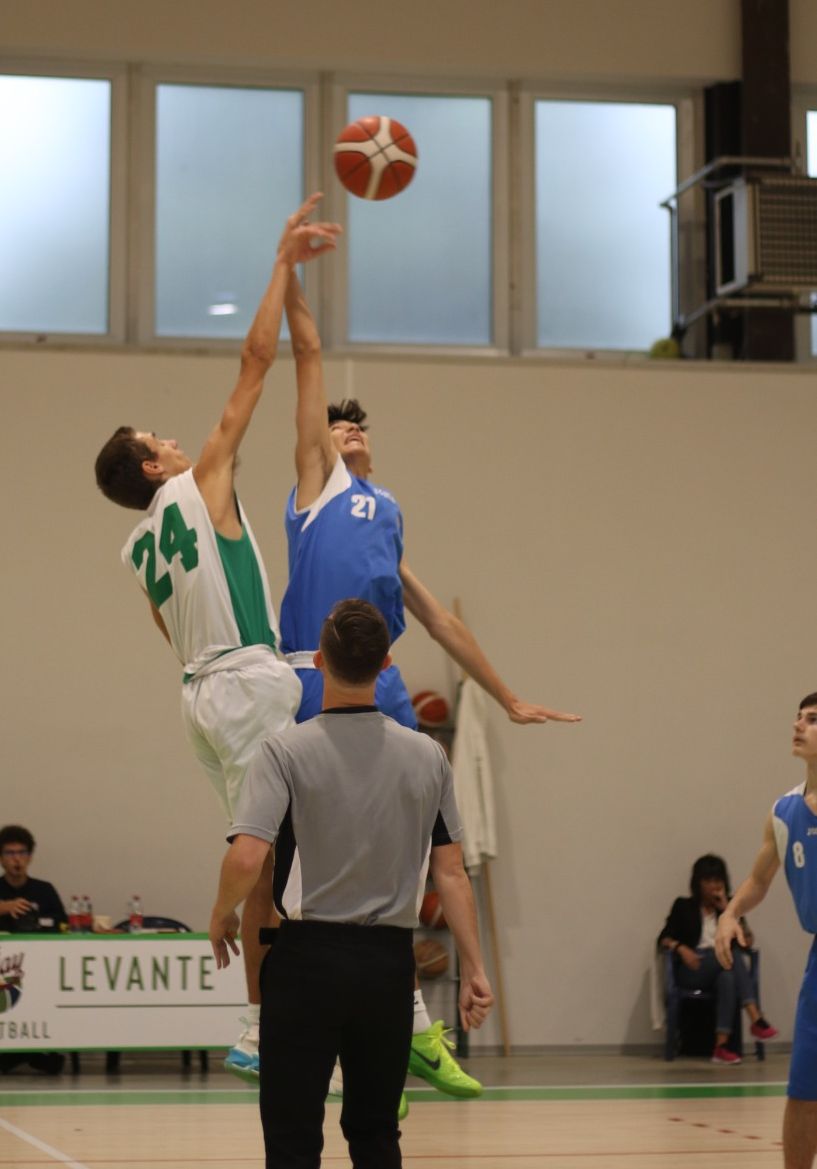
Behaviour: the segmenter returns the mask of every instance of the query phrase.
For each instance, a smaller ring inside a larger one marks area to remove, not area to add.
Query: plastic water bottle
[[[133,895],[129,903],[129,933],[138,933],[142,931],[143,921],[143,914],[141,897],[138,895]]]
[[[80,932],[82,928],[80,918],[80,900],[76,895],[72,895],[70,899],[69,908],[69,928],[70,932],[75,933]]]
[[[93,912],[91,899],[86,893],[82,898],[82,930],[85,932],[92,932],[93,928]]]

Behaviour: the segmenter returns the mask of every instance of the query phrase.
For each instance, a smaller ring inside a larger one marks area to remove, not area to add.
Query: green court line
[[[786,1083],[727,1084],[628,1085],[486,1088],[479,1101],[553,1101],[739,1098],[784,1097],[786,1090]],[[257,1104],[258,1092],[253,1089],[205,1089],[156,1091],[152,1090],[133,1091],[125,1089],[75,1091],[62,1089],[39,1091],[0,1091],[0,1107],[88,1105],[124,1106],[130,1105],[197,1104]],[[408,1089],[406,1094],[410,1102],[452,1103],[451,1098],[431,1089]]]

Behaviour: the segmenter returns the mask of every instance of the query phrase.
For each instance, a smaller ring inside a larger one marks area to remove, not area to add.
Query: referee
[[[322,714],[266,740],[250,766],[239,800],[209,930],[218,968],[228,965],[239,925],[235,910],[256,883],[271,846],[276,843],[274,901],[283,922],[261,971],[261,1113],[268,1169],[318,1169],[323,1143],[324,1104],[334,1063],[339,1055],[344,1079],[341,1125],[355,1169],[397,1169],[401,1164],[397,1112],[407,1071],[412,1030],[414,971],[412,941],[427,864],[459,952],[461,976],[459,1011],[464,1029],[480,1026],[494,1001],[480,952],[474,904],[458,841],[462,835],[447,758],[438,743],[381,715],[373,703],[378,673],[390,664],[388,631],[380,612],[369,603],[357,599],[340,602],[324,622],[315,662],[325,681]]]

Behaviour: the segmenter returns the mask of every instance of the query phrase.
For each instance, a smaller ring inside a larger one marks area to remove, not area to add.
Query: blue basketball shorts
[[[375,700],[378,709],[402,725],[412,729],[417,729],[417,723],[412,704],[398,667],[393,665],[380,674],[376,685]],[[323,677],[319,670],[312,668],[302,669],[298,668],[296,672],[301,681],[303,689],[301,704],[296,717],[298,723],[305,722],[320,713],[322,704]]]
[[[789,1097],[800,1100],[817,1100],[817,938],[815,938],[808,955],[805,973],[798,1000],[795,1018],[793,1044],[787,1093]]]

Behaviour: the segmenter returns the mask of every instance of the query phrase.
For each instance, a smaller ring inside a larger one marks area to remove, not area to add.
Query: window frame
[[[537,101],[605,103],[674,106],[676,111],[676,172],[678,184],[702,164],[703,148],[703,98],[690,87],[594,87],[546,84],[526,81],[519,85],[517,108],[519,149],[516,156],[517,205],[519,209],[518,229],[514,256],[515,284],[520,290],[514,321],[515,355],[556,361],[603,360],[621,363],[649,359],[645,350],[596,347],[539,346],[537,342],[536,192],[535,125],[535,105]],[[679,209],[679,234],[684,241],[681,251],[681,281],[685,288],[689,283],[689,275],[684,270],[690,250],[696,255],[705,247],[704,225],[700,221],[700,203],[690,198]],[[667,247],[671,263],[670,216],[667,212]],[[696,290],[703,287],[704,276],[694,280]],[[525,240],[533,244],[525,249]]]
[[[809,112],[817,113],[817,86],[798,86],[792,88],[791,113],[791,155],[793,159],[800,160],[803,174],[808,176],[808,137],[807,116]],[[794,364],[809,367],[817,366],[817,352],[812,352],[812,322],[817,320],[817,314],[796,313],[794,317],[794,341],[795,357]]]
[[[109,193],[107,295],[107,328],[105,332],[87,333],[39,330],[5,330],[0,327],[0,344],[5,346],[66,347],[108,347],[124,343],[126,336],[126,301],[127,251],[125,243],[128,218],[128,66],[123,62],[70,61],[22,58],[10,59],[4,58],[0,67],[0,75],[98,81],[110,82]]]
[[[458,97],[485,98],[491,101],[491,275],[490,300],[491,338],[485,346],[401,342],[389,343],[355,342],[348,340],[348,248],[341,245],[332,265],[331,282],[331,300],[324,307],[323,318],[327,327],[327,347],[341,358],[369,354],[375,357],[392,356],[491,358],[507,356],[509,351],[509,290],[510,278],[509,227],[511,212],[508,172],[509,144],[509,85],[495,79],[470,78],[460,81],[412,75],[396,79],[392,76],[354,73],[334,74],[329,83],[323,126],[326,191],[331,191],[332,217],[348,230],[347,200],[354,197],[346,192],[334,175],[331,147],[340,131],[348,122],[348,94],[359,92],[376,92],[400,96]]]
[[[130,223],[130,255],[144,257],[143,262],[130,266],[130,302],[133,307],[130,335],[142,349],[234,353],[241,344],[241,338],[195,337],[184,335],[157,335],[155,326],[156,230],[156,126],[157,90],[160,85],[176,85],[193,87],[280,90],[298,90],[303,93],[304,109],[303,176],[304,197],[316,190],[321,190],[319,150],[320,98],[318,74],[311,72],[290,72],[240,68],[213,68],[202,66],[162,66],[151,64],[136,67],[134,112],[131,139],[138,164],[134,168],[133,205],[139,210]],[[320,264],[307,264],[302,273],[304,289],[311,303],[318,304],[322,298]],[[280,225],[270,225],[269,266],[271,274]],[[326,207],[322,204],[321,216],[326,216]]]

